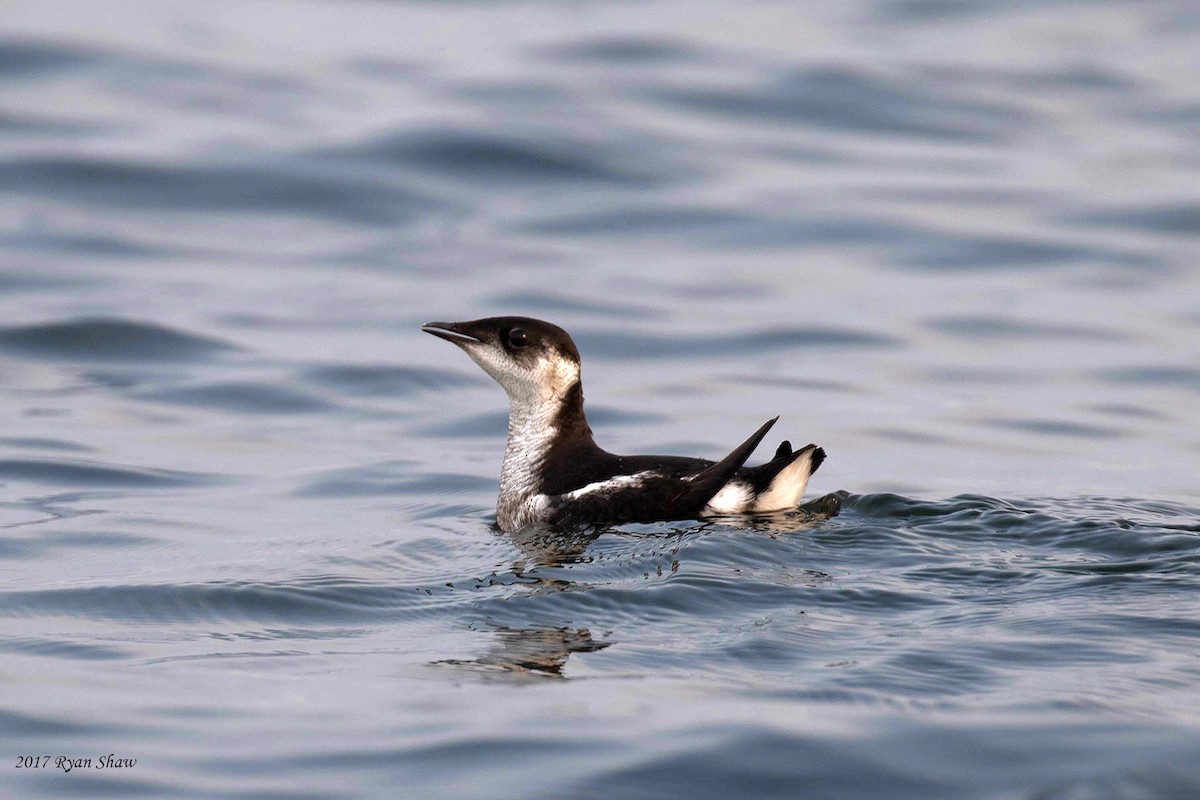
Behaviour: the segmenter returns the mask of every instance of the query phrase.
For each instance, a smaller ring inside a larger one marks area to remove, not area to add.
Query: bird
[[[597,446],[585,415],[579,350],[567,332],[554,324],[524,316],[498,316],[459,322],[429,322],[421,330],[457,345],[506,391],[509,401],[508,435],[501,469],[496,521],[501,531],[512,532],[534,525],[573,527],[657,522],[783,510],[797,506],[811,476],[825,460],[825,450],[812,443],[794,451],[787,440],[780,444],[771,460],[752,468],[743,465],[779,418],[770,419],[741,444],[717,461],[689,457],[658,455],[618,456]]]

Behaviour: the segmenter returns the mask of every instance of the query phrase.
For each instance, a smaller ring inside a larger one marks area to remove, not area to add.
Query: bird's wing
[[[627,522],[649,522],[698,517],[708,502],[738,471],[776,421],[778,416],[765,423],[750,437],[721,460],[690,476],[666,475],[651,469],[628,475],[618,475],[549,499],[551,523],[563,525],[592,524],[600,525]]]

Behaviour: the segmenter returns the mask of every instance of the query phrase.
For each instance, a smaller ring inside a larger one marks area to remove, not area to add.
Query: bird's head
[[[431,322],[422,326],[422,330],[456,344],[504,388],[513,403],[524,405],[540,405],[560,401],[580,379],[580,358],[575,344],[566,332],[553,324],[527,317],[493,317],[461,322]]]

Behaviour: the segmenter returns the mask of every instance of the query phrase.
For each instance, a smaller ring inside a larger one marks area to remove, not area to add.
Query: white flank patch
[[[706,513],[719,515],[724,514],[737,514],[746,511],[752,497],[751,487],[735,480],[730,480],[710,500],[705,509]]]
[[[810,449],[782,470],[772,481],[765,491],[757,497],[753,511],[762,512],[792,508],[797,505],[805,490],[812,471],[812,450]]]
[[[635,488],[641,486],[649,478],[657,476],[655,471],[644,471],[631,475],[617,476],[606,480],[592,483],[562,495],[565,500],[575,499],[591,493],[599,492],[603,493],[623,488]]]

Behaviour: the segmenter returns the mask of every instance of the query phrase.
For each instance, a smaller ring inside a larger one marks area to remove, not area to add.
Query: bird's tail
[[[794,459],[774,477],[765,489],[755,499],[754,512],[762,512],[793,508],[805,492],[809,478],[819,467],[825,459],[826,455],[823,448],[810,444],[793,453]]]

